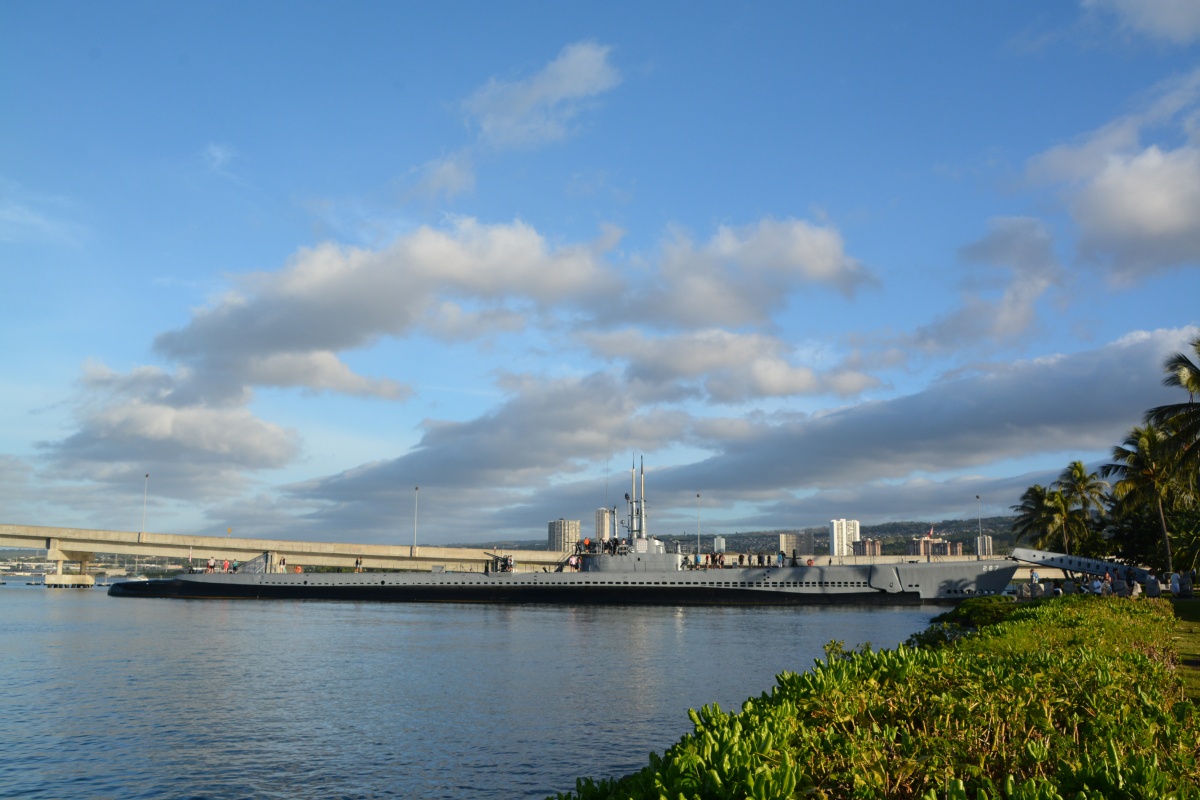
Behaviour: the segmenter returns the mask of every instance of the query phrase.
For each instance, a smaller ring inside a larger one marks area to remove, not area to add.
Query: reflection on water
[[[575,777],[621,775],[644,766],[648,752],[663,750],[690,728],[686,710],[716,701],[727,710],[771,687],[778,672],[807,670],[829,639],[891,647],[927,624],[935,610],[904,608],[609,608],[605,607],[141,600],[109,598],[99,590],[61,590],[10,586],[0,588],[0,786],[16,797],[207,797],[541,797],[573,787]]]

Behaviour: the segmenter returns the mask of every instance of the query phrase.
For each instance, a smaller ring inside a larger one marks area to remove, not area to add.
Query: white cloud
[[[1062,280],[1063,272],[1054,251],[1052,236],[1042,222],[1028,218],[1001,218],[990,221],[987,236],[961,249],[960,255],[967,263],[979,265],[1006,276],[999,297],[989,298],[976,291],[965,292],[960,308],[903,338],[904,343],[930,351],[954,350],[986,340],[998,345],[1021,339],[1035,329],[1037,321],[1037,303],[1047,290]]]
[[[417,170],[419,176],[418,193],[428,197],[452,199],[456,196],[473,191],[475,187],[475,175],[473,163],[469,153],[462,151],[428,162]]]
[[[1082,0],[1083,7],[1090,10],[1101,11],[1115,15],[1124,27],[1154,38],[1161,39],[1177,44],[1186,44],[1200,37],[1200,4],[1192,0]]]
[[[382,336],[403,337],[419,332],[457,342],[519,331],[532,324],[608,325],[619,318],[662,327],[712,329],[714,325],[766,325],[798,288],[815,283],[850,292],[873,279],[859,263],[845,254],[838,231],[799,220],[766,221],[739,229],[722,227],[703,248],[681,239],[671,244],[643,282],[630,280],[635,271],[602,258],[619,241],[620,231],[607,227],[594,242],[554,247],[525,222],[489,226],[465,217],[446,229],[417,228],[379,250],[325,244],[299,252],[283,270],[246,277],[239,288],[196,312],[187,326],[157,336],[156,351],[190,368],[189,388],[198,397],[240,397],[247,387],[270,385],[403,399],[409,391],[395,380],[357,377],[336,355],[344,350],[366,347]],[[737,371],[710,376],[708,394],[727,403],[752,396],[852,390],[872,384],[867,376],[843,368],[821,383],[806,367],[781,354],[774,343],[751,359],[746,348],[766,346],[766,338],[743,344]],[[738,338],[730,336],[721,346],[727,351]]]
[[[722,428],[696,426],[712,436],[707,445],[715,454],[709,460],[678,469],[672,484],[699,486],[723,485],[734,491],[751,488],[828,489],[874,481],[902,480],[921,475],[947,475],[1011,459],[1031,458],[1043,454],[1075,453],[1074,458],[1111,448],[1149,407],[1170,401],[1171,391],[1161,386],[1161,363],[1168,354],[1186,345],[1195,328],[1134,333],[1091,351],[992,366],[984,373],[940,382],[909,396],[866,403],[822,415],[783,414],[760,418],[733,439],[726,439]]]
[[[631,394],[609,375],[551,380],[525,375],[506,375],[500,383],[509,396],[496,410],[469,421],[426,421],[422,441],[405,456],[287,487],[290,497],[303,505],[318,503],[323,507],[309,515],[318,526],[334,521],[360,529],[394,525],[394,520],[379,519],[379,508],[394,508],[402,496],[411,503],[412,486],[420,485],[420,507],[437,520],[439,541],[511,535],[514,525],[544,531],[544,520],[592,511],[602,499],[593,493],[582,508],[561,498],[565,479],[586,466],[602,462],[612,453],[629,453],[631,448],[660,449],[686,438],[690,418],[682,412],[639,408]],[[478,527],[481,513],[489,519],[486,531]],[[622,490],[616,482],[613,498]]]
[[[478,127],[480,139],[491,146],[502,149],[536,146],[564,139],[571,133],[572,125],[589,100],[617,86],[621,79],[618,70],[609,63],[610,47],[587,41],[567,45],[555,59],[533,76],[517,81],[504,81],[493,78],[464,102],[463,107]]]
[[[1085,259],[1108,270],[1114,281],[1122,283],[1174,268],[1200,265],[1200,144],[1195,124],[1200,108],[1200,69],[1157,86],[1144,109],[1111,122],[1072,145],[1059,145],[1030,160],[1028,170],[1031,179],[1061,184],[1069,211],[1079,229],[1078,250]],[[1142,143],[1146,136],[1161,132],[1163,142]],[[1183,144],[1167,144],[1182,133],[1187,138]]]
[[[1200,148],[1189,146],[1167,151],[1151,146],[1133,155],[1112,154],[1105,165],[1073,199],[1070,210],[1081,227],[1080,251],[1086,258],[1109,261],[1116,279],[1127,281],[1172,267],[1200,265]]]
[[[650,479],[656,508],[690,505],[697,490],[726,508],[740,503],[748,523],[765,527],[819,522],[836,508],[857,516],[883,518],[974,511],[974,494],[988,494],[987,503],[999,512],[1016,502],[1031,476],[999,479],[977,478],[979,470],[1005,461],[1049,456],[1067,461],[1110,449],[1148,408],[1172,396],[1161,384],[1160,364],[1166,355],[1187,345],[1195,328],[1134,333],[1091,351],[992,366],[984,373],[942,382],[914,394],[816,415],[787,412],[701,419],[681,412],[641,409],[628,386],[604,374],[556,381],[513,375],[505,383],[510,398],[495,411],[466,422],[428,422],[421,443],[405,456],[288,487],[292,499],[310,511],[302,524],[352,526],[357,530],[390,531],[395,521],[379,516],[378,508],[394,508],[419,483],[422,506],[438,519],[441,535],[462,541],[508,535],[536,536],[547,518],[582,516],[601,504],[606,487],[595,479],[594,466],[636,449],[656,463],[655,455],[683,446],[711,453],[707,458],[654,470]],[[615,477],[607,497],[619,498],[624,478]],[[476,528],[481,512],[490,522],[486,533]],[[590,477],[568,481],[590,463]],[[617,457],[614,475],[625,475],[623,458]]]
[[[129,486],[147,472],[154,474],[157,492],[163,496],[198,499],[229,495],[246,487],[245,473],[284,466],[298,454],[297,434],[255,417],[242,403],[218,405],[190,403],[177,392],[178,378],[148,366],[123,374],[98,364],[89,364],[83,382],[87,392],[77,410],[78,430],[67,438],[42,445],[51,476],[59,480],[83,480],[108,485]]]
[[[394,400],[408,397],[412,392],[411,388],[390,380],[370,379],[354,374],[347,365],[329,351],[317,351],[306,353],[279,353],[261,358],[247,360],[241,379],[254,386],[277,386],[281,387],[302,386],[313,391],[329,391],[351,395],[371,396]]]
[[[862,286],[876,284],[876,279],[860,262],[846,254],[841,236],[835,228],[817,226],[803,220],[766,220],[740,228],[721,226],[709,241],[700,247],[680,232],[664,249],[657,275],[649,287],[626,296],[624,309],[617,314],[623,320],[693,328],[762,324],[785,306],[794,290],[809,285],[824,285],[850,297]]]
[[[763,398],[830,393],[851,395],[878,385],[877,379],[846,367],[820,374],[811,367],[796,363],[792,347],[775,337],[763,334],[742,334],[720,329],[708,329],[672,336],[650,337],[640,330],[629,329],[618,332],[582,335],[582,342],[605,359],[627,362],[625,375],[630,384],[651,397],[677,397],[700,394],[717,403],[740,403]]]
[[[841,235],[832,228],[815,226],[805,221],[795,219],[779,221],[768,219],[739,229],[722,226],[708,244],[707,250],[710,255],[726,263],[737,263],[742,269],[768,276],[777,276],[784,279],[796,278],[835,287],[849,296],[862,284],[872,281],[860,263],[846,255]]]
[[[231,390],[230,382],[338,391],[398,398],[408,394],[398,383],[355,377],[333,354],[340,351],[366,346],[381,336],[405,336],[417,330],[452,338],[515,330],[527,323],[526,315],[556,302],[574,302],[598,292],[603,270],[595,248],[587,245],[553,248],[532,227],[520,222],[504,225],[483,225],[472,219],[458,219],[449,231],[420,227],[380,251],[327,244],[299,252],[283,271],[254,275],[244,281],[242,293],[232,293],[196,312],[187,327],[157,336],[156,350],[194,368],[196,390],[216,395]]]

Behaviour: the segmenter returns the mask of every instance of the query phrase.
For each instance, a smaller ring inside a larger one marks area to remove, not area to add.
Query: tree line
[[[1050,486],[1031,485],[1012,508],[1017,515],[1012,527],[1017,543],[1027,539],[1034,547],[1087,557],[1114,558],[1167,570],[1195,570],[1200,562],[1200,499],[1197,494],[1197,476],[1200,469],[1200,343],[1198,336],[1188,344],[1196,359],[1179,351],[1165,359],[1163,385],[1187,391],[1188,401],[1159,406],[1146,411],[1141,425],[1135,425],[1121,444],[1114,446],[1110,461],[1091,473],[1080,460],[1071,462]]]

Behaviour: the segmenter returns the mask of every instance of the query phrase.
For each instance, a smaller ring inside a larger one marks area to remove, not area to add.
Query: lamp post
[[[141,528],[139,532],[138,542],[141,543],[144,535],[145,529],[146,511],[148,492],[148,483],[149,473],[145,474],[144,483],[143,514]]]
[[[976,550],[977,550],[977,560],[981,559],[980,551],[982,544],[981,504],[981,500],[980,495],[976,495],[977,503],[978,527],[978,534]]]
[[[700,501],[701,495],[698,493],[696,494],[697,504],[697,564],[699,564],[699,558],[701,550],[700,525]]]
[[[419,494],[419,486],[414,486],[414,507],[413,530],[413,549],[411,555],[414,558],[416,554],[417,540],[418,504]]]

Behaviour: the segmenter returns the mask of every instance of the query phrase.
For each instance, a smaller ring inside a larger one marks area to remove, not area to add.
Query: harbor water
[[[780,671],[806,671],[831,639],[891,648],[926,625],[939,608],[700,608],[358,603],[354,602],[141,600],[110,598],[101,590],[52,590],[10,585],[0,588],[0,796],[21,798],[539,798],[573,788],[576,776],[618,776],[646,766],[649,751],[662,751],[691,729],[686,710],[714,702],[729,710],[769,689]]]

